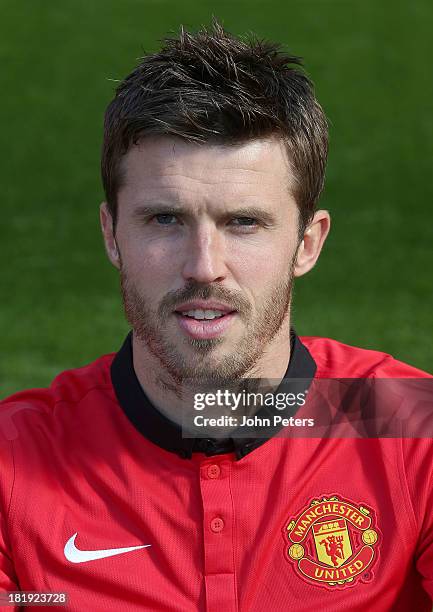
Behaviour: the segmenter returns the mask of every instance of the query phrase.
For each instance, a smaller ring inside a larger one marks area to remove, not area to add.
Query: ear
[[[106,250],[110,262],[118,269],[120,268],[120,258],[115,237],[114,226],[112,215],[106,202],[102,202],[100,206],[100,222]]]
[[[322,248],[330,229],[330,216],[327,210],[318,210],[315,214],[311,222],[306,229],[298,249],[294,270],[294,276],[299,277],[310,271],[314,266],[321,252]]]

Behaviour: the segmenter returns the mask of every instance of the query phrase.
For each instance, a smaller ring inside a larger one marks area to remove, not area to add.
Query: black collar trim
[[[190,438],[183,438],[181,427],[163,415],[148,399],[139,382],[133,366],[132,345],[132,332],[129,333],[111,365],[111,377],[114,390],[120,406],[131,423],[147,439],[168,451],[173,452],[184,458],[191,458],[193,452],[201,452],[210,456],[234,451],[238,460],[264,443],[278,431],[280,427],[274,429],[268,437],[218,439]],[[309,351],[302,343],[293,330],[291,336],[291,357],[284,379],[303,379],[303,386],[307,388],[314,377],[317,367],[315,362]],[[297,409],[288,409],[284,411],[277,411],[284,417],[293,416]],[[269,416],[269,407],[266,412]]]

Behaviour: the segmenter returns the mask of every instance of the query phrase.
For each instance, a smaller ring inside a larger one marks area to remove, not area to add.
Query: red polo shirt
[[[66,610],[145,610],[229,612],[300,611],[431,610],[433,590],[433,526],[432,443],[430,439],[394,438],[276,438],[238,442],[227,448],[208,440],[197,453],[194,441],[183,441],[170,424],[148,403],[133,372],[129,341],[116,356],[108,355],[83,368],[59,374],[49,389],[20,392],[2,403],[0,414],[0,591],[67,592]],[[427,375],[382,353],[357,349],[325,338],[296,338],[288,375],[321,378],[421,378]]]

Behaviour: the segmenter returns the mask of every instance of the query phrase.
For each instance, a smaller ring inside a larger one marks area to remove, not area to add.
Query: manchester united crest
[[[372,577],[372,569],[378,555],[379,532],[375,522],[373,510],[340,497],[333,496],[328,498],[315,499],[295,517],[291,519],[284,531],[285,540],[290,543],[286,548],[286,557],[292,563],[297,574],[310,583],[329,588],[343,588],[353,585],[357,582],[369,582]]]

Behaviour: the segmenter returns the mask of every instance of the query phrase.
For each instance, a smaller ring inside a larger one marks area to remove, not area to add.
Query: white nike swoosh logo
[[[109,557],[152,546],[149,544],[129,547],[100,550],[79,550],[74,543],[78,533],[75,533],[67,542],[64,548],[64,554],[67,560],[73,563],[81,563]]]

